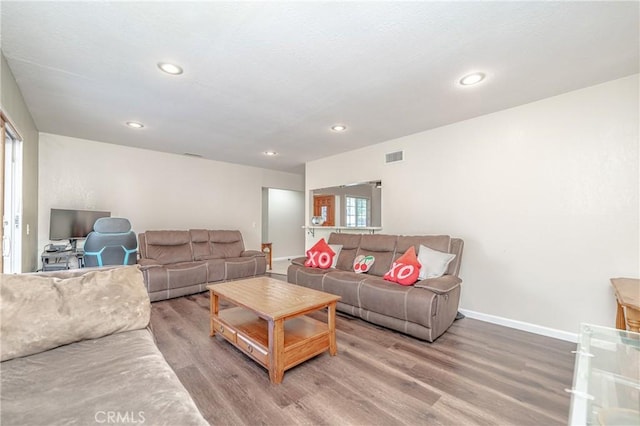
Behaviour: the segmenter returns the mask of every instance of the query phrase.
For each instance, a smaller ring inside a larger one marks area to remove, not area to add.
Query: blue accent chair
[[[118,265],[132,265],[137,263],[137,252],[138,246],[136,234],[132,231],[130,221],[125,218],[118,218],[106,217],[97,219],[94,225],[94,231],[88,235],[84,245],[84,265],[87,267],[95,266]]]

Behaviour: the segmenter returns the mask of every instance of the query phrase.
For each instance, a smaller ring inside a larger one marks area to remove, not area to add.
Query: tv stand
[[[69,245],[58,245],[50,244],[46,245],[44,250],[41,255],[42,267],[42,271],[51,271],[66,270],[74,268],[84,268],[84,252],[77,249],[77,239],[69,239]],[[77,264],[72,262],[74,258],[77,259]]]
[[[75,256],[75,252],[70,250],[60,251],[55,251],[49,252],[45,250],[41,255],[42,265],[42,271],[50,271],[65,270],[73,268],[70,262]]]

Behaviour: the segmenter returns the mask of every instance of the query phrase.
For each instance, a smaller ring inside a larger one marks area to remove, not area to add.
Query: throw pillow
[[[331,268],[336,268],[338,258],[343,247],[343,245],[339,244],[328,244],[330,248],[334,251],[335,255],[332,263]]]
[[[368,272],[375,261],[375,257],[371,255],[360,255],[355,258],[354,262],[353,267],[355,273],[364,273]]]
[[[322,269],[327,269],[331,267],[335,253],[329,246],[323,238],[322,238],[311,248],[306,252],[307,260],[305,263],[305,266],[310,267],[316,267]]]
[[[450,262],[457,256],[454,254],[447,253],[432,249],[423,245],[420,245],[418,256],[418,260],[421,265],[421,267],[418,279],[423,280],[429,278],[436,278],[444,275]]]
[[[416,255],[415,249],[412,245],[406,252],[395,261],[393,263],[390,270],[384,275],[383,279],[403,285],[412,285],[417,281],[420,269],[420,264]]]
[[[151,307],[142,272],[136,265],[109,269],[65,271],[54,274],[9,274],[0,276],[0,298],[2,302],[0,313],[0,359],[4,361],[37,353],[82,340],[94,339],[113,334],[133,330],[143,329],[149,325]]]

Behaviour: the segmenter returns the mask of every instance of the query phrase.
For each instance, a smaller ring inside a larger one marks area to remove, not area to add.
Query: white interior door
[[[4,192],[2,225],[3,229],[2,238],[3,273],[21,273],[22,234],[22,142],[17,137],[17,133],[13,131],[10,126],[5,125],[4,178]]]

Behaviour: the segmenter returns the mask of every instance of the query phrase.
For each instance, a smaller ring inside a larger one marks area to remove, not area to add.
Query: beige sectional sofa
[[[242,234],[236,230],[211,230],[195,229],[186,231],[182,230],[153,230],[138,235],[140,258],[138,262],[144,274],[144,279],[151,301],[162,300],[205,291],[207,284],[261,275],[266,272],[266,260],[263,252],[256,250],[245,250]]]
[[[192,399],[158,349],[148,328],[151,308],[142,275],[137,266],[112,268],[90,268],[71,271],[32,274],[0,275],[1,316],[0,331],[0,406],[0,422],[3,426],[32,425],[144,424],[151,425],[208,425]]]
[[[305,258],[294,259],[288,269],[288,282],[342,296],[337,305],[338,310],[388,328],[425,340],[432,342],[446,331],[454,321],[458,308],[462,280],[458,277],[463,249],[463,240],[445,235],[427,236],[367,235],[339,233],[331,233],[327,243],[331,244],[342,245],[335,268],[325,269],[304,267]],[[450,262],[445,274],[438,278],[429,278],[418,282],[412,286],[404,286],[389,282],[382,278],[391,267],[394,261],[413,245],[418,253],[420,244],[442,252],[456,254],[455,258]],[[353,263],[357,255],[373,255],[376,259],[368,273],[360,274],[353,272]]]

